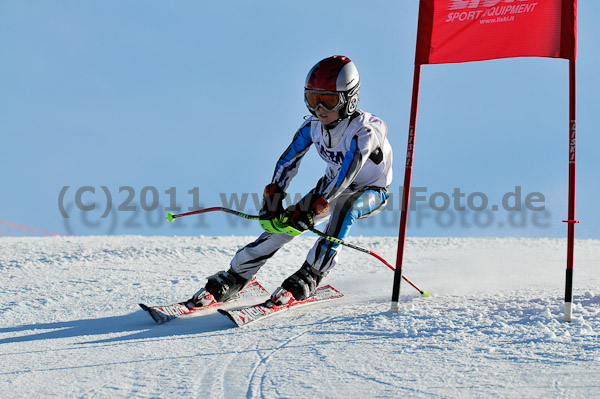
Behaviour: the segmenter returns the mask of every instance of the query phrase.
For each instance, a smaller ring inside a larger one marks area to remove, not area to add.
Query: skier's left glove
[[[313,193],[310,193],[296,204],[287,209],[288,218],[284,222],[289,226],[301,233],[306,230],[314,228],[314,220],[315,216],[321,215],[329,209],[329,205],[326,199],[321,195]]]

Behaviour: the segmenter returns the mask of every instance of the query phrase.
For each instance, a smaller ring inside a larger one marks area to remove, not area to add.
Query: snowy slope
[[[392,272],[372,257],[346,248],[342,253],[339,265],[325,281],[346,293],[343,299],[316,307],[293,310],[243,328],[232,328],[232,322],[216,313],[180,319],[158,326],[137,306],[138,302],[161,304],[185,299],[203,285],[205,276],[228,266],[229,259],[250,237],[174,237],[101,236],[88,237],[0,238],[1,303],[0,334],[0,391],[3,397],[76,397],[89,398],[138,397],[265,398],[284,397],[420,397],[435,398],[500,397],[600,397],[600,241],[577,241],[575,264],[575,320],[571,323],[561,322],[564,285],[565,240],[543,239],[482,239],[416,238],[407,240],[406,276],[433,294],[426,300],[407,284],[402,285],[402,313],[389,314]],[[302,236],[278,253],[257,275],[269,291],[300,266],[314,238]],[[395,259],[395,238],[354,238],[351,242],[371,248],[391,261]]]

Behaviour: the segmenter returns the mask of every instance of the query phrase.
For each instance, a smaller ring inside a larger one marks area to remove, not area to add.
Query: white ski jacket
[[[318,182],[315,188],[311,191],[318,194],[331,201],[348,188],[357,190],[365,187],[386,189],[390,186],[392,179],[392,165],[393,157],[391,145],[387,139],[387,127],[381,119],[371,114],[358,109],[354,114],[340,122],[335,128],[328,130],[314,117],[304,122],[296,133],[290,145],[278,160],[272,181],[285,191],[298,171],[302,158],[313,143],[321,157],[327,164],[325,175]]]

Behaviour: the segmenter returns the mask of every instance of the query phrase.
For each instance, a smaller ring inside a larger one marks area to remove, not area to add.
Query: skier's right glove
[[[329,208],[328,201],[321,195],[313,193],[309,193],[298,203],[287,210],[288,215],[289,215],[285,222],[289,226],[298,231],[303,232],[314,227],[314,217],[325,213]]]

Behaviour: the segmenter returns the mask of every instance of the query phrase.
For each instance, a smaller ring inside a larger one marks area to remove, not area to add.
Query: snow
[[[0,237],[1,304],[0,333],[0,389],[3,397],[147,398],[152,397],[268,398],[315,397],[332,398],[365,397],[467,398],[476,397],[600,397],[600,240],[576,241],[574,285],[575,303],[573,323],[562,322],[566,249],[564,240],[512,238],[408,238],[404,275],[433,296],[423,299],[409,284],[402,285],[400,313],[389,313],[393,272],[373,257],[345,247],[336,268],[325,281],[345,293],[343,299],[289,311],[239,329],[216,311],[156,325],[136,303],[163,304],[186,299],[204,284],[205,277],[226,267],[234,252],[253,237],[172,237],[100,236],[92,237]],[[257,276],[260,282],[270,291],[300,266],[315,237],[300,237],[276,254]],[[351,242],[371,249],[393,262],[397,240],[390,237],[352,237]]]

